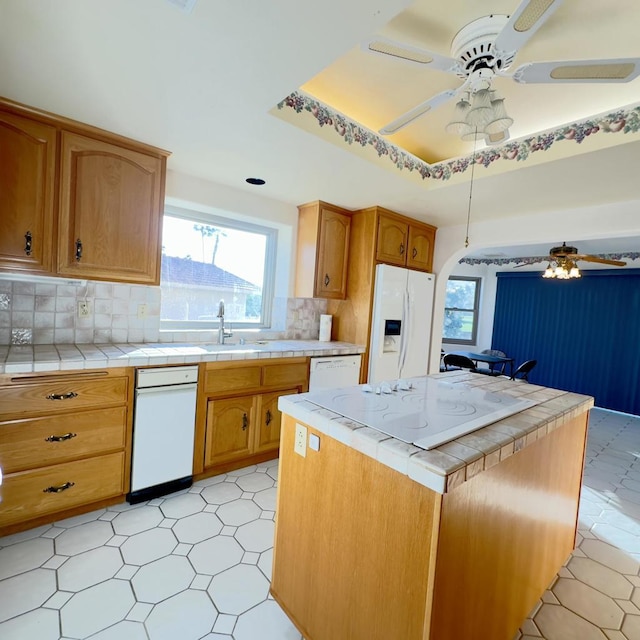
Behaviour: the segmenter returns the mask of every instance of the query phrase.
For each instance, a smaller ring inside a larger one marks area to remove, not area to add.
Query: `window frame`
[[[452,276],[447,279],[447,283],[450,281],[472,281],[476,283],[473,308],[446,307],[446,287],[445,290],[445,300],[444,317],[446,317],[447,311],[470,312],[473,314],[471,339],[451,338],[444,336],[445,327],[443,321],[443,342],[452,344],[469,345],[475,345],[477,340],[480,305],[480,298],[482,278],[473,276]]]
[[[220,227],[264,235],[266,239],[261,314],[260,322],[244,322],[230,321],[234,329],[252,329],[259,330],[271,328],[276,272],[276,256],[278,240],[278,229],[253,223],[219,214],[213,214],[172,206],[166,204],[163,213],[163,222],[164,215],[189,221],[195,224],[203,224],[215,227]],[[163,320],[160,310],[160,329],[166,331],[183,331],[212,330],[218,328],[219,322],[214,320]],[[162,275],[161,273],[160,289],[162,297]]]

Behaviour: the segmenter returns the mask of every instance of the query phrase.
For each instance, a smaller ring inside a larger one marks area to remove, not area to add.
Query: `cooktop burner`
[[[430,449],[537,404],[533,401],[514,397],[504,393],[487,391],[461,383],[452,383],[433,378],[419,377],[404,381],[385,383],[375,387],[367,385],[308,393],[306,397],[308,401],[401,440],[426,449]]]

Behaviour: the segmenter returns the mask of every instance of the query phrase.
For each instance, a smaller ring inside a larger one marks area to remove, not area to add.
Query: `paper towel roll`
[[[331,341],[332,317],[331,315],[321,314],[320,318],[319,341],[326,342]]]

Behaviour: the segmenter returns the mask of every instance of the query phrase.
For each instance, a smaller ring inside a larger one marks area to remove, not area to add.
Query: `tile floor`
[[[300,635],[268,594],[271,567],[277,464],[276,460],[198,482],[189,491],[135,506],[123,504],[0,539],[0,639],[5,640],[52,640],[65,639],[128,640],[302,640]],[[516,636],[519,640],[640,640],[640,418],[596,410],[592,414],[580,516],[580,533],[577,548]]]

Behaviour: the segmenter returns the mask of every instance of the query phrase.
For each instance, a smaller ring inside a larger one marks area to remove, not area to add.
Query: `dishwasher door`
[[[310,358],[309,392],[329,389],[347,387],[359,385],[359,381],[361,365],[361,355],[350,355],[346,356],[336,356],[314,357]]]
[[[170,385],[136,388],[134,416],[131,485],[127,500],[133,503],[167,494],[192,485],[197,382],[189,382]],[[174,371],[185,379],[195,379],[191,376],[184,376],[184,366],[180,372]],[[162,376],[153,376],[165,382]],[[197,380],[197,367],[195,377]]]

